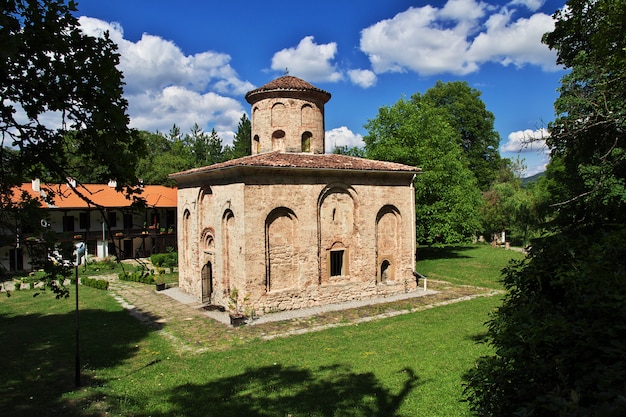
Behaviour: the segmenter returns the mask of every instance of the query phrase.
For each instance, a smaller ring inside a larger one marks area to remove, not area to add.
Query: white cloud
[[[533,152],[549,154],[549,151],[544,140],[549,136],[549,132],[544,128],[534,130],[530,130],[530,129],[512,132],[508,136],[508,140],[500,148],[500,152]]]
[[[333,42],[326,44],[315,44],[313,36],[307,36],[301,40],[295,48],[287,48],[280,51],[276,52],[272,58],[271,69],[277,71],[283,71],[287,69],[291,75],[297,76],[312,82],[335,82],[341,80],[343,77],[332,62],[337,52],[337,44]]]
[[[485,24],[487,31],[481,33],[476,37],[467,53],[468,59],[475,62],[499,62],[503,65],[513,64],[518,67],[522,67],[527,64],[538,65],[548,72],[558,69],[555,62],[555,53],[541,43],[542,34],[554,30],[554,20],[549,16],[541,13],[535,14],[528,18],[521,18],[511,22],[512,13],[506,9],[501,12],[491,16]]]
[[[430,6],[412,7],[390,19],[379,21],[361,32],[360,48],[368,57],[375,73],[412,71],[422,75],[445,73],[464,75],[477,71],[482,63],[495,62],[505,65],[513,64],[519,67],[528,64],[539,65],[545,70],[556,70],[556,54],[541,43],[541,36],[554,28],[552,17],[539,12],[527,18],[512,19],[515,10],[504,7],[498,7],[474,0],[449,0],[440,8]],[[511,3],[522,5],[531,10],[535,10],[542,5],[540,0],[518,0]]]
[[[353,133],[352,131],[345,126],[337,128],[325,132],[325,150],[327,153],[331,153],[335,147],[342,146],[347,146],[348,148],[355,147],[364,147],[365,145],[362,135]]]
[[[252,84],[239,78],[236,72],[230,65],[230,56],[219,52],[207,51],[188,56],[174,43],[154,35],[144,34],[136,43],[124,39],[123,28],[117,23],[111,23],[83,16],[79,20],[82,30],[91,36],[101,36],[107,30],[111,38],[118,46],[120,55],[120,70],[124,73],[125,90],[124,94],[129,103],[130,126],[144,130],[153,131],[167,131],[176,123],[185,134],[196,122],[202,129],[229,132],[235,130],[241,115],[245,112],[240,102],[228,96],[241,95],[254,88]],[[232,140],[226,136],[222,140]]]
[[[512,0],[509,4],[509,5],[514,6],[520,5],[525,7],[534,12],[535,11],[539,9],[545,2],[545,0]]]
[[[376,74],[369,70],[355,69],[348,71],[348,76],[353,84],[355,84],[364,88],[368,88],[373,86],[376,84],[377,78]]]
[[[446,72],[451,72],[457,74],[466,74],[474,71],[478,68],[464,59],[465,52],[469,47],[464,30],[458,30],[454,27],[445,28],[435,24],[439,10],[431,6],[427,6],[419,8],[410,8],[406,11],[398,14],[391,19],[381,21],[361,31],[360,47],[369,57],[373,69],[376,73],[413,71],[425,75]]]

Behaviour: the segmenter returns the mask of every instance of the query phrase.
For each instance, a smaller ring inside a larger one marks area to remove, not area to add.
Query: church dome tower
[[[325,150],[324,104],[331,99],[331,94],[314,86],[303,80],[296,77],[285,75],[247,93],[245,97],[252,107],[252,155],[275,151],[290,153],[306,153],[323,154]]]

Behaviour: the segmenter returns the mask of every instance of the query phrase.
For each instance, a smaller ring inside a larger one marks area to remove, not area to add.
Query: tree
[[[549,126],[551,135],[546,141],[552,150],[553,164],[548,173],[552,188],[558,192],[559,201],[552,201],[551,235],[533,241],[529,257],[506,268],[503,281],[507,292],[503,304],[490,318],[488,335],[496,355],[481,358],[476,368],[468,372],[466,394],[473,410],[483,416],[617,416],[626,415],[626,326],[626,259],[623,254],[626,244],[625,193],[626,169],[626,96],[626,0],[570,0],[555,16],[555,30],[544,36],[544,43],[557,51],[558,63],[572,70],[561,80],[560,95],[555,104],[557,119]]]
[[[364,148],[354,147],[349,147],[346,145],[342,145],[344,146],[335,146],[332,153],[334,154],[338,154],[356,157],[366,158],[366,152]]]
[[[239,122],[237,131],[234,136],[232,147],[227,152],[227,159],[234,159],[250,155],[252,154],[251,127],[251,122],[244,112]]]
[[[156,184],[174,187],[176,182],[169,178],[169,174],[199,167],[210,165],[224,161],[226,157],[226,151],[218,134],[213,128],[209,135],[196,124],[191,128],[190,133],[183,135],[179,127],[175,123],[167,135],[142,131],[140,134],[146,142],[149,150],[148,154],[139,161],[137,171],[139,176],[145,184]]]
[[[428,244],[458,242],[474,236],[479,229],[478,210],[480,206],[480,194],[474,177],[468,167],[466,159],[461,148],[458,144],[458,134],[450,125],[444,109],[435,107],[432,103],[417,95],[408,100],[402,99],[392,106],[380,108],[377,117],[368,121],[366,125],[369,134],[364,137],[367,158],[397,162],[422,168],[423,172],[418,177],[415,184],[417,236],[418,241]]]
[[[459,133],[460,143],[467,157],[470,169],[476,177],[480,189],[484,191],[489,187],[495,178],[500,167],[500,157],[498,149],[500,140],[499,134],[494,129],[494,115],[486,109],[485,103],[480,99],[481,92],[470,87],[466,82],[458,81],[444,83],[438,80],[435,85],[424,93],[423,99],[431,101],[436,107],[444,109],[451,127]]]
[[[192,128],[190,134],[185,135],[183,142],[190,155],[189,168],[199,167],[209,165],[225,161],[225,152],[222,145],[222,141],[214,128],[208,136],[196,123]]]
[[[122,74],[116,67],[119,62],[116,46],[105,33],[100,39],[82,33],[75,15],[76,7],[75,1],[51,0],[5,0],[0,9],[0,98],[0,131],[2,138],[0,161],[1,228],[14,231],[19,238],[20,230],[38,228],[40,216],[26,215],[33,203],[22,196],[12,196],[14,186],[37,176],[55,183],[65,182],[68,177],[80,178],[83,173],[97,166],[91,173],[100,181],[117,180],[117,189],[136,199],[134,193],[139,191],[135,170],[138,159],[145,151],[144,143],[135,131],[128,128],[127,103],[123,96]],[[57,273],[49,262],[44,262],[49,286],[56,282]],[[91,201],[79,184],[73,190],[86,201]],[[59,295],[68,295],[67,289],[54,287]],[[48,189],[48,200],[54,200],[54,190]],[[36,224],[31,224],[29,220],[36,219]],[[46,242],[48,249],[53,242]]]
[[[137,183],[134,169],[137,160],[145,150],[143,143],[135,132],[128,128],[127,103],[122,94],[122,75],[116,66],[119,62],[116,46],[106,34],[101,38],[94,38],[81,32],[77,20],[72,13],[76,11],[75,3],[62,1],[8,0],[3,5],[0,15],[0,45],[3,63],[0,69],[0,131],[2,135],[2,166],[0,170],[0,185],[2,193],[8,193],[14,185],[32,177],[46,177],[56,182],[64,182],[67,177],[77,177],[94,162],[104,169],[97,176],[102,181],[117,180],[118,189],[133,192]],[[73,158],[79,158],[83,164],[68,163]]]

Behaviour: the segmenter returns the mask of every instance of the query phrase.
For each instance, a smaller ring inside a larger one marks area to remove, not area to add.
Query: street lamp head
[[[84,255],[86,250],[86,244],[83,242],[78,242],[74,244],[75,249],[73,253],[76,257],[76,259],[75,266],[79,266]]]

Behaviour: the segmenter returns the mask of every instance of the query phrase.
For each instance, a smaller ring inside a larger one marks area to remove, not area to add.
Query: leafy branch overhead
[[[73,13],[76,9],[75,2],[22,0],[5,1],[1,12],[0,45],[3,62],[0,72],[0,132],[2,136],[2,165],[0,171],[0,183],[4,194],[25,177],[38,177],[53,183],[64,182],[67,177],[79,178],[81,173],[96,165],[102,169],[97,174],[100,183],[115,179],[118,189],[132,192],[136,184],[135,165],[138,158],[146,152],[139,134],[128,128],[127,102],[123,97],[122,73],[116,67],[119,62],[116,46],[105,33],[100,39],[83,34]],[[67,163],[74,158],[78,163]]]

